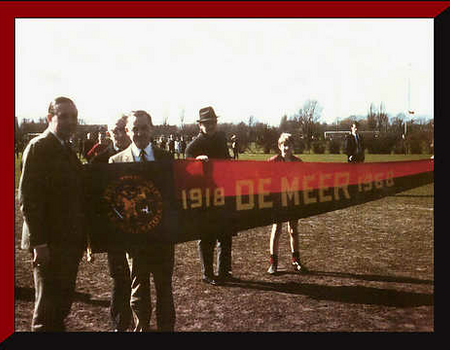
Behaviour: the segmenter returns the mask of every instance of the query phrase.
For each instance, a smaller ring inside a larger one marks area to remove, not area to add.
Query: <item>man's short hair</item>
[[[115,118],[113,122],[108,125],[108,130],[111,131],[112,131],[117,128],[122,128],[123,126],[124,130],[127,124],[128,116],[129,115],[123,114],[122,114]]]
[[[293,143],[293,141],[292,134],[288,133],[282,133],[279,138],[278,141],[278,145],[280,145],[282,143]]]
[[[131,111],[128,116],[128,120],[132,117],[139,117],[143,116],[148,118],[151,127],[152,126],[153,126],[152,122],[152,118],[151,118],[150,114],[143,110],[138,110],[134,111]]]
[[[66,103],[72,104],[75,108],[76,110],[76,107],[74,103],[70,98],[64,97],[61,96],[54,99],[50,104],[48,108],[48,114],[52,116],[53,116],[56,114],[55,107],[56,105]],[[78,114],[78,111],[77,112]]]

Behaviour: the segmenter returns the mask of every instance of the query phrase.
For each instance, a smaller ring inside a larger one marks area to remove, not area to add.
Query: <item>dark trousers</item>
[[[235,159],[235,160],[239,158],[239,153],[238,149],[233,148],[233,159]]]
[[[108,254],[108,263],[110,275],[112,279],[112,289],[110,307],[110,313],[113,329],[119,331],[123,331],[127,330],[130,324],[132,316],[132,313],[130,305],[131,287],[130,269],[129,268],[125,251],[110,251]]]
[[[34,267],[33,271],[35,290],[35,305],[33,315],[31,330],[34,332],[60,332],[65,331],[64,321],[70,311],[75,291],[75,286],[78,268],[84,251],[73,251],[50,248],[50,260],[48,265]]]
[[[148,331],[152,312],[150,284],[150,274],[153,275],[153,279],[156,291],[156,318],[158,331],[173,331],[175,323],[175,312],[172,288],[172,279],[174,264],[174,247],[172,246],[171,251],[167,252],[164,261],[158,262],[151,261],[152,257],[146,250],[138,251],[129,251],[129,260],[131,268],[131,307],[135,325],[134,332],[144,332]]]
[[[217,261],[216,268],[218,277],[223,276],[232,271],[231,251],[232,251],[232,234],[222,234],[212,239],[202,239],[198,241],[198,245],[201,268],[202,278],[208,277],[211,278],[214,276],[213,271],[213,260],[214,250],[217,240]]]

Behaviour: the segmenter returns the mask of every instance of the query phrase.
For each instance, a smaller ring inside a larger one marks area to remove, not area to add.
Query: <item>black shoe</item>
[[[226,274],[221,274],[217,277],[217,281],[221,283],[228,281],[233,281],[234,279],[234,278],[231,273],[224,273]]]
[[[204,283],[210,284],[215,286],[219,284],[216,280],[210,277],[203,277],[202,280],[203,284]]]

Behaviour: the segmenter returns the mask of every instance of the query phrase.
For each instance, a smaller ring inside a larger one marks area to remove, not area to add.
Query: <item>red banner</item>
[[[333,188],[346,189],[350,186],[357,185],[359,192],[367,191],[373,188],[392,187],[396,184],[394,178],[400,178],[422,173],[429,173],[434,171],[434,164],[432,160],[372,163],[349,164],[345,163],[275,162],[247,161],[229,161],[217,160],[206,162],[185,160],[174,162],[175,193],[176,197],[182,201],[184,210],[188,207],[187,200],[202,197],[214,196],[214,193],[227,197],[233,197],[251,194],[255,195],[293,191],[311,191],[319,189],[323,191]]]
[[[201,238],[215,233],[219,227],[230,233],[276,222],[298,219],[359,204],[429,183],[434,180],[434,164],[432,160],[357,164],[339,163],[281,162],[213,160],[205,162],[193,160],[178,160],[170,162],[159,162],[85,165],[86,202],[90,205],[86,211],[94,251],[103,251],[114,245],[139,245],[159,241],[177,243]]]
[[[213,160],[205,162],[193,160],[179,160],[168,162],[157,162],[110,164],[93,164],[85,166],[86,201],[89,205],[86,211],[89,221],[88,227],[91,231],[93,251],[106,251],[112,246],[142,245],[157,241],[177,243],[214,235],[219,230],[232,233],[277,222],[298,219],[360,204],[432,182],[434,178],[434,164],[432,160],[359,164],[337,163],[280,162]]]

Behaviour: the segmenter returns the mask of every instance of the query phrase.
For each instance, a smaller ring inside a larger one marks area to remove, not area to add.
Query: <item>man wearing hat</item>
[[[202,277],[202,281],[214,285],[219,284],[227,279],[231,279],[231,258],[232,236],[231,232],[217,232],[211,234],[208,239],[201,239],[198,243]],[[199,110],[199,120],[197,120],[200,130],[199,134],[188,144],[185,153],[186,158],[193,158],[204,161],[210,159],[230,159],[226,136],[221,132],[217,132],[217,117],[212,107],[206,107]],[[217,277],[214,276],[213,269],[213,258],[216,242],[217,240]]]

